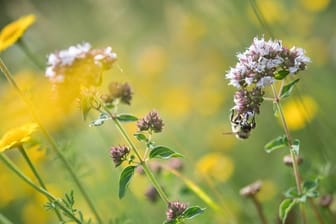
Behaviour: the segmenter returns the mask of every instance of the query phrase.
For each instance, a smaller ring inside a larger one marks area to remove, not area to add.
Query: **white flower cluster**
[[[294,47],[289,50],[288,48],[282,46],[282,42],[278,40],[273,41],[271,40],[265,41],[264,38],[258,39],[259,38],[254,38],[252,45],[244,52],[237,55],[238,60],[239,60],[235,67],[230,69],[226,75],[226,78],[230,80],[229,85],[233,85],[237,88],[244,88],[251,85],[262,88],[271,84],[275,81],[274,77],[276,72],[281,71],[287,72],[290,74],[294,74],[301,70],[305,69],[310,60],[305,54],[305,51],[301,48]]]
[[[114,62],[117,58],[117,54],[113,52],[111,46],[104,49],[91,49],[91,45],[88,43],[82,43],[84,44],[79,44],[72,46],[67,49],[58,51],[58,52],[50,54],[48,57],[48,66],[46,70],[45,75],[50,78],[51,81],[58,83],[63,82],[66,74],[66,69],[71,67],[77,60],[84,59],[92,59],[94,64],[102,67],[105,62]]]

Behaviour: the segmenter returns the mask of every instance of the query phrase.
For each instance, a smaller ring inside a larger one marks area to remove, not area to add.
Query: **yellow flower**
[[[318,108],[316,101],[312,98],[308,96],[304,96],[299,99],[287,101],[284,105],[283,108],[284,113],[289,129],[294,130],[298,130],[304,128],[306,124],[310,122],[316,116]]]
[[[329,5],[331,1],[329,0],[301,0],[300,3],[308,10],[314,12],[319,12],[325,10]]]
[[[0,152],[2,152],[6,150],[17,146],[21,144],[30,140],[31,136],[32,133],[37,129],[38,125],[35,123],[29,123],[24,125],[17,128],[12,129],[6,132],[0,140]]]
[[[224,182],[230,178],[234,170],[234,164],[231,158],[228,157],[219,153],[210,153],[201,158],[196,165],[197,171],[201,176],[207,178],[207,177],[212,178],[213,178],[218,181]]]
[[[33,14],[31,14],[20,18],[17,20],[7,25],[1,30],[0,37],[0,52],[4,50],[12,45],[23,35],[27,28],[28,28],[34,23],[36,18]]]

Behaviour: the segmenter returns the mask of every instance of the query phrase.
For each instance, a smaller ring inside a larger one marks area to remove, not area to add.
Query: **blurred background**
[[[257,180],[263,180],[262,189],[258,196],[271,223],[275,223],[279,203],[283,198],[282,194],[288,187],[295,185],[291,169],[284,166],[282,159],[289,151],[280,150],[268,155],[263,148],[265,143],[283,133],[280,123],[273,115],[271,102],[264,102],[257,120],[257,126],[248,140],[240,141],[233,136],[222,134],[231,130],[229,111],[233,104],[234,88],[226,84],[225,72],[237,63],[236,54],[245,50],[256,36],[279,39],[288,47],[296,46],[304,48],[312,61],[307,70],[298,74],[302,78],[293,96],[285,100],[283,104],[289,127],[294,137],[301,139],[301,154],[304,160],[300,170],[306,179],[324,175],[319,191],[323,194],[334,194],[336,182],[335,170],[336,124],[334,113],[336,109],[335,96],[336,36],[336,3],[331,0],[257,0],[256,4],[267,25],[261,25],[249,1],[209,1],[103,0],[72,0],[46,1],[0,0],[0,28],[24,15],[35,14],[38,20],[29,28],[22,39],[39,63],[46,65],[48,54],[79,43],[88,42],[96,49],[111,46],[118,55],[118,61],[114,68],[104,74],[103,91],[111,81],[127,82],[132,86],[134,94],[131,106],[123,106],[119,110],[141,117],[154,108],[159,112],[165,123],[164,133],[153,136],[156,142],[168,146],[185,155],[182,173],[203,188],[220,207],[220,211],[215,211],[210,208],[201,216],[195,219],[192,223],[258,223],[258,217],[252,203],[239,195],[239,189]],[[109,154],[109,147],[125,143],[112,124],[108,123],[101,127],[88,127],[88,121],[83,121],[75,100],[61,107],[50,98],[51,86],[44,74],[18,45],[13,45],[0,55],[22,89],[33,99],[40,117],[69,158],[105,220],[111,220],[115,223],[163,223],[166,207],[161,201],[151,202],[144,196],[150,185],[144,176],[137,174],[130,185],[130,191],[122,201],[118,199],[118,180],[121,168],[115,169]],[[0,163],[0,212],[14,223],[56,223],[54,214],[44,208],[45,199],[20,180]],[[59,161],[43,138],[37,133],[28,151],[54,194],[60,197],[71,190],[75,191],[76,207],[82,210],[86,217],[93,217]],[[1,74],[0,79],[0,135],[10,128],[32,121],[28,108]],[[208,206],[185,186],[182,180],[163,170],[157,174],[170,198],[206,207]],[[7,153],[23,169],[28,169],[17,152],[11,151]],[[131,135],[137,129],[133,123],[126,126]],[[95,113],[87,120],[94,120]]]

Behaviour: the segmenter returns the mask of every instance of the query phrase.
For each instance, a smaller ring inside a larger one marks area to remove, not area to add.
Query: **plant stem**
[[[292,161],[293,161],[293,171],[295,179],[297,190],[299,195],[301,195],[302,194],[301,179],[298,167],[298,162],[295,154],[291,148],[293,143],[292,138],[289,131],[285,117],[280,103],[280,99],[278,95],[274,86],[272,84],[271,86],[274,97],[274,102],[276,105],[279,113],[286,137],[287,137],[289,149]],[[301,214],[303,222],[304,223],[306,223],[304,208],[305,207],[301,206]]]
[[[1,214],[0,215],[0,223],[5,224],[13,224],[8,218]]]
[[[163,201],[167,204],[169,203],[169,200],[166,194],[163,190],[159,183],[148,166],[147,163],[141,156],[138,149],[129,137],[127,133],[121,124],[118,120],[108,109],[109,108],[104,107],[104,109],[109,115],[115,124],[117,128],[127,143],[131,148],[135,154],[138,159],[141,166],[143,167],[144,171],[151,182],[156,189],[160,196]]]
[[[30,159],[22,145],[20,145],[19,148],[20,153],[22,154],[28,165],[42,188],[47,191],[47,189],[41,177],[37,171],[35,167]],[[57,216],[60,221],[60,222],[64,222],[63,218],[62,217],[57,208],[54,209],[54,210]],[[51,202],[53,202],[50,199],[48,200]]]
[[[261,205],[257,198],[253,195],[251,198],[256,208],[260,219],[262,224],[266,224],[268,223],[265,216]]]
[[[17,42],[17,43],[26,56],[40,69],[43,70],[44,68],[44,67],[36,57],[31,51],[29,47],[27,45],[23,40],[21,37]]]
[[[42,124],[37,113],[33,104],[23,93],[22,91],[17,84],[1,58],[0,59],[0,69],[8,81],[14,88],[22,99],[27,105],[30,110],[31,114],[33,118],[39,126],[42,132],[50,144],[52,149],[60,159],[65,167],[69,173],[72,179],[75,183],[88,205],[95,216],[98,222],[98,223],[102,223],[102,220],[99,215],[93,203],[84,188],[80,181],[75,172],[64,156],[61,151],[58,147],[55,141],[51,136],[47,130]]]
[[[76,223],[81,224],[81,221],[73,215],[71,211],[60,203],[59,203],[57,198],[44,189],[36,185],[23,173],[17,168],[15,164],[10,161],[3,153],[0,153],[0,158],[10,170],[11,170],[19,177],[25,182],[32,187],[37,191],[42,194],[46,196],[49,200],[51,200],[61,208],[67,215],[73,219]]]

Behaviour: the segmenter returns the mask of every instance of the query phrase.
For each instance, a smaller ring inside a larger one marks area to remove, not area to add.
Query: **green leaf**
[[[316,190],[318,187],[318,182],[309,180],[305,181],[304,181],[302,185],[302,188],[304,192],[307,192],[311,190]]]
[[[284,134],[283,136],[279,136],[276,138],[267,143],[264,147],[266,152],[269,153],[270,153],[275,150],[285,147],[288,145],[288,141],[286,136]]]
[[[281,70],[276,73],[275,74],[275,79],[279,80],[283,80],[285,77],[286,79],[286,77],[289,73],[290,72],[285,70]]]
[[[101,113],[98,119],[94,120],[95,121],[90,122],[89,127],[98,126],[99,126],[103,125],[106,120],[110,120],[111,119],[109,115],[105,113]]]
[[[172,220],[170,221],[166,221],[162,224],[178,224],[178,221],[176,220]]]
[[[277,104],[274,102],[273,105],[273,113],[275,117],[279,117],[279,112]]]
[[[138,118],[130,114],[118,114],[116,118],[118,120],[121,122],[133,122],[138,120]]]
[[[135,133],[134,135],[137,139],[138,141],[143,142],[148,142],[148,139],[145,134],[141,133]]]
[[[298,192],[297,194],[297,188],[295,187],[291,187],[293,188],[289,188],[284,194],[287,198],[293,198],[291,199],[295,198],[298,198],[299,196]]]
[[[168,159],[174,157],[183,157],[183,155],[176,152],[165,146],[156,146],[150,151],[149,158],[155,158]]]
[[[205,209],[206,208],[202,208],[198,206],[191,206],[193,207],[188,207],[182,214],[182,218],[185,219],[192,219],[197,216],[203,213]]]
[[[294,80],[283,87],[281,91],[280,97],[281,99],[285,98],[289,96],[293,90],[295,86],[299,81],[301,79],[298,79]]]
[[[300,144],[300,140],[299,139],[295,139],[293,142],[292,146],[291,144],[291,150],[296,154],[294,155],[299,155]]]
[[[282,221],[283,224],[284,224],[288,214],[289,214],[290,211],[297,202],[295,201],[297,200],[290,199],[286,199],[282,201],[279,208],[279,216]]]
[[[125,168],[124,168],[120,176],[119,183],[119,199],[123,198],[125,194],[126,190],[131,179],[134,174],[134,169],[135,171],[136,166],[129,166]]]

